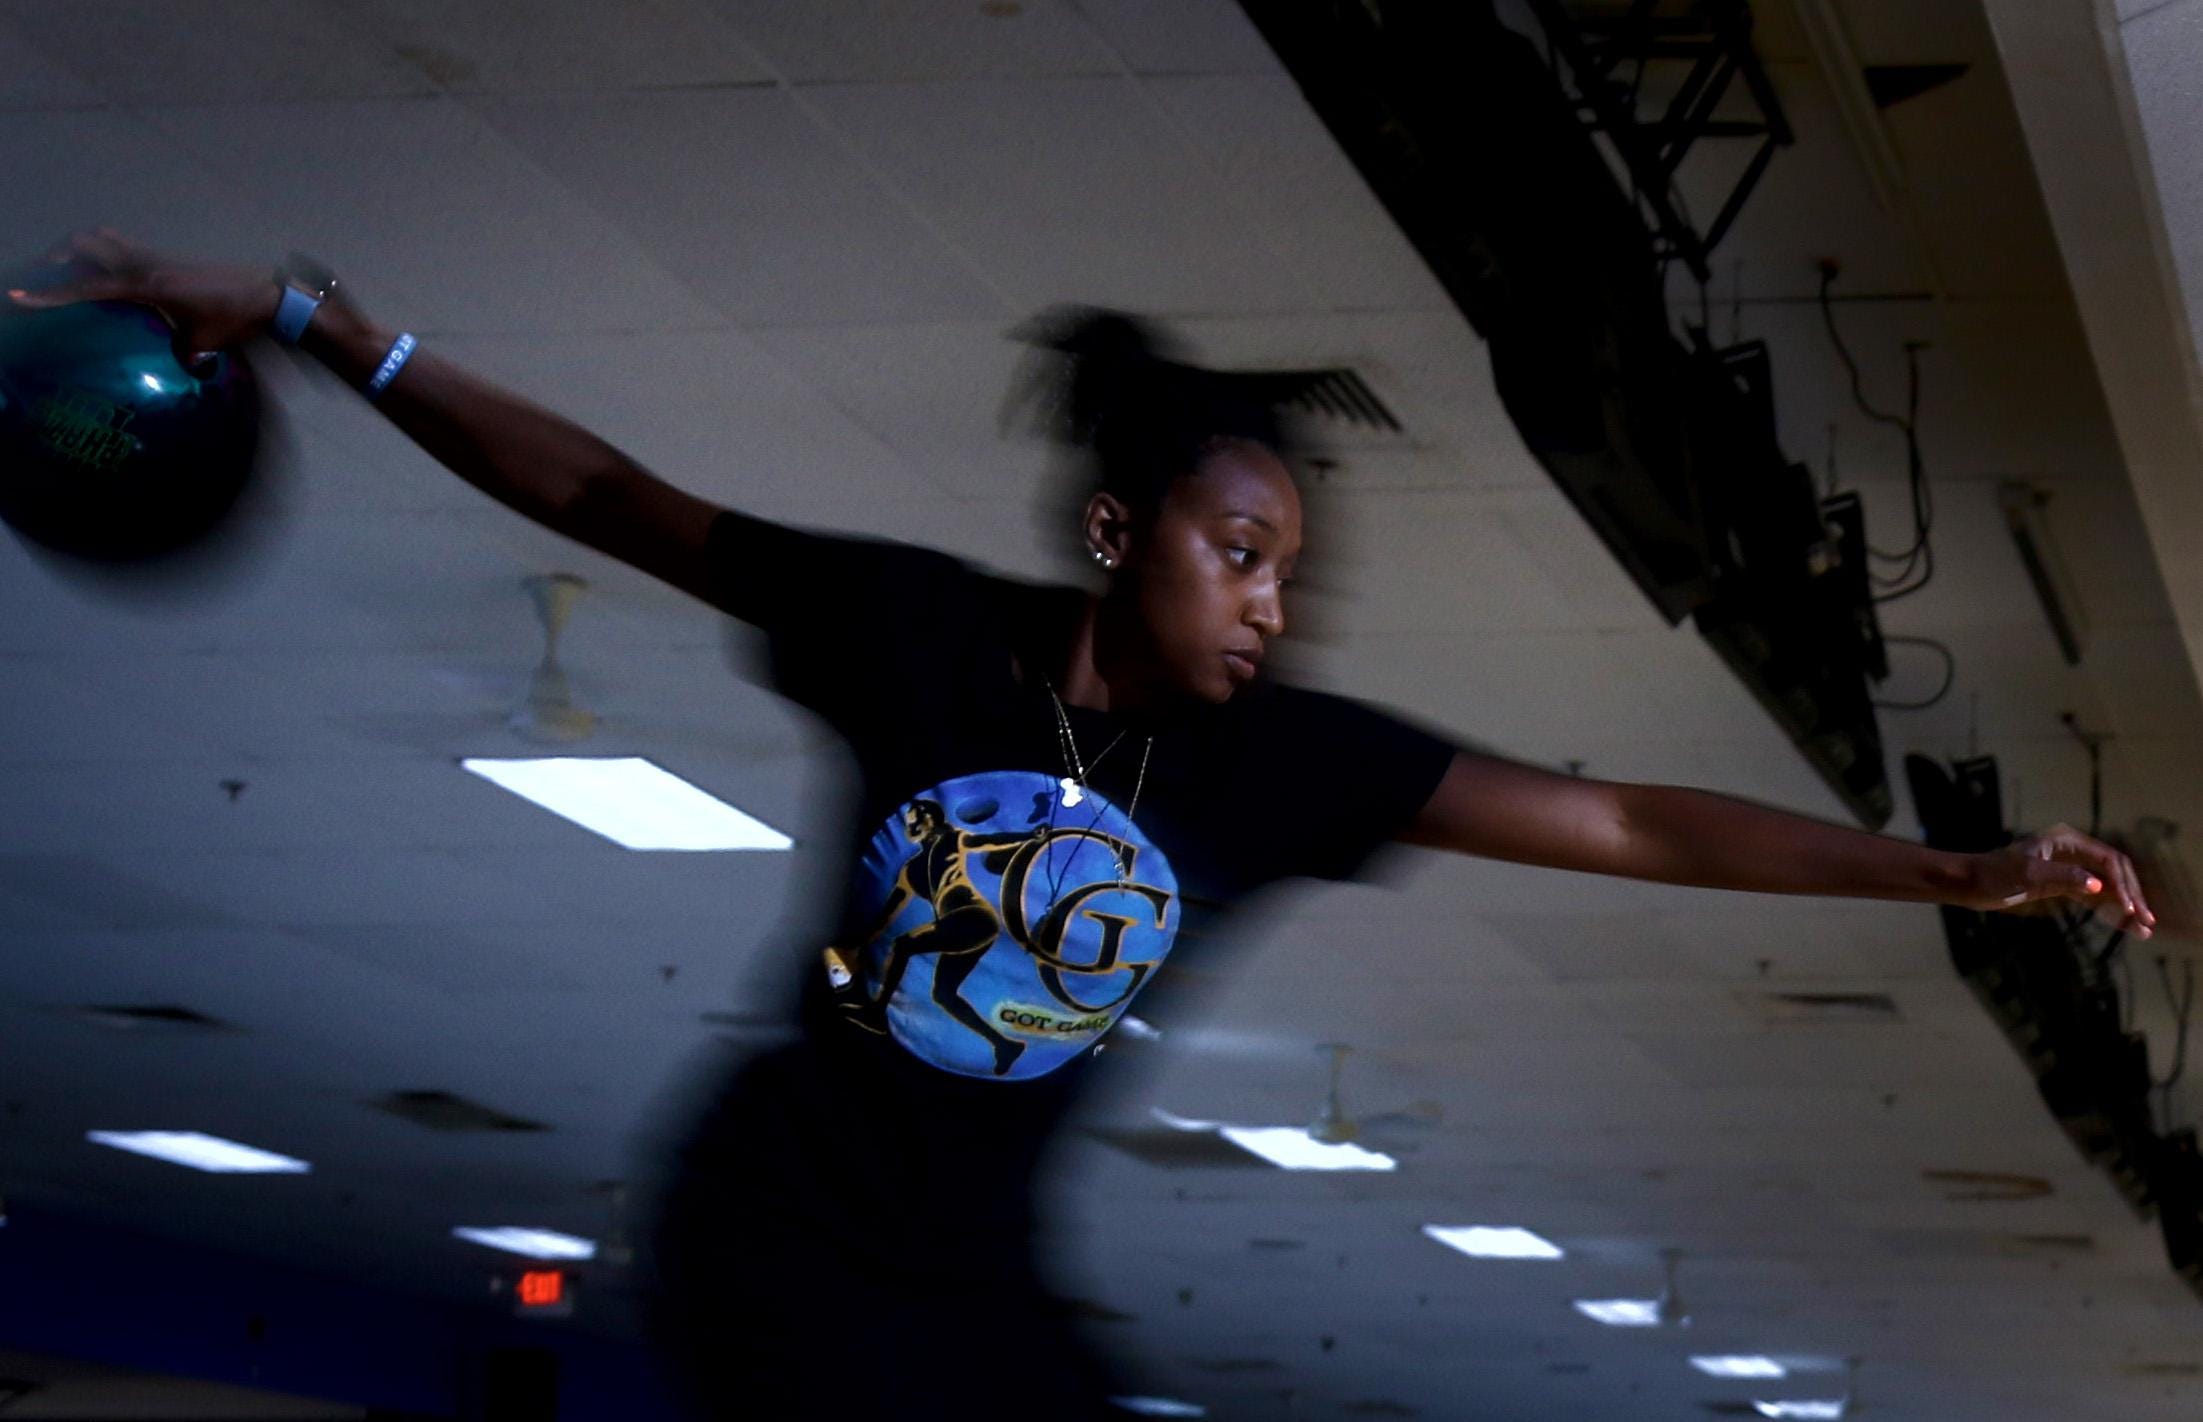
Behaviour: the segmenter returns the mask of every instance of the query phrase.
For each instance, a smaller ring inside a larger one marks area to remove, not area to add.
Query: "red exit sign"
[[[530,1270],[521,1274],[515,1286],[516,1313],[523,1316],[564,1316],[572,1314],[573,1296],[567,1275],[561,1270]]]

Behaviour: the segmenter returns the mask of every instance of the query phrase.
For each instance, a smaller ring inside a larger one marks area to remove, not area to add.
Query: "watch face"
[[[337,284],[335,274],[324,264],[311,256],[295,251],[289,255],[283,269],[283,276],[286,283],[297,286],[323,299],[327,298]]]

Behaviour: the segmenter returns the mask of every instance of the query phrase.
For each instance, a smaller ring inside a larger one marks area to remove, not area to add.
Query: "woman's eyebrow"
[[[1240,510],[1227,510],[1222,516],[1228,520],[1242,520],[1253,523],[1274,535],[1278,530],[1274,523],[1260,515]]]

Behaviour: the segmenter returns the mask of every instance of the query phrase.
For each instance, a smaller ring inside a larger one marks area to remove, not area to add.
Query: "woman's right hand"
[[[109,227],[74,234],[46,255],[50,262],[92,269],[86,274],[37,291],[9,290],[7,296],[17,306],[38,309],[84,301],[121,300],[153,306],[175,327],[177,351],[184,354],[233,348],[268,331],[282,295],[271,269],[186,262],[169,258],[125,238]]]

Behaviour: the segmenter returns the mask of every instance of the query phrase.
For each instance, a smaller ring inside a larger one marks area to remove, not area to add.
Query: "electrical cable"
[[[1890,577],[1878,580],[1885,590],[1874,599],[1877,603],[1890,602],[1923,589],[1932,578],[1935,568],[1931,533],[1933,518],[1932,494],[1925,477],[1924,464],[1917,437],[1919,396],[1918,343],[1909,341],[1905,347],[1908,370],[1908,411],[1905,421],[1909,494],[1916,535],[1912,547],[1897,556],[1869,548],[1870,555],[1902,566]]]
[[[1831,291],[1837,272],[1831,263],[1822,265],[1818,301],[1827,334],[1848,375],[1852,399],[1859,410],[1869,418],[1899,430],[1906,441],[1908,487],[1914,530],[1912,545],[1898,553],[1868,546],[1869,556],[1896,567],[1889,575],[1869,574],[1878,591],[1873,600],[1877,605],[1910,596],[1927,586],[1935,571],[1931,536],[1933,517],[1932,493],[1926,479],[1918,435],[1920,388],[1918,355],[1923,343],[1906,342],[1907,402],[1904,415],[1880,409],[1866,397],[1862,371],[1837,325]]]
[[[2152,1083],[2159,1094],[2160,1112],[2167,1130],[2170,1126],[2170,1092],[2184,1073],[2195,988],[2193,959],[2184,959],[2182,988],[2178,995],[2174,992],[2166,956],[2160,955],[2155,959],[2160,981],[2174,1015],[2176,1033],[2173,1060],[2166,1076]]]
[[[1935,639],[1925,637],[1890,635],[1883,638],[1885,645],[1907,645],[1924,646],[1937,653],[1944,661],[1944,678],[1937,690],[1923,701],[1896,701],[1874,700],[1871,704],[1878,709],[1905,711],[1925,710],[1938,704],[1947,696],[1955,680],[1955,655],[1947,645]]]

